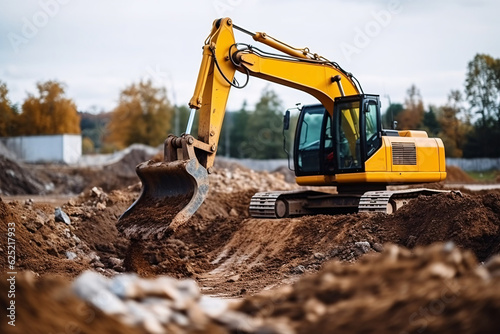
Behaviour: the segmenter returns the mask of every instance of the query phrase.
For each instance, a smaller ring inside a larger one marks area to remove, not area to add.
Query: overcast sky
[[[36,82],[54,79],[66,84],[68,97],[74,100],[81,111],[110,111],[115,107],[121,90],[132,83],[149,78],[157,85],[166,86],[171,102],[186,106],[193,92],[201,58],[201,48],[214,19],[225,16],[233,18],[234,23],[251,31],[265,32],[293,46],[308,47],[314,52],[336,62],[357,77],[366,93],[380,94],[385,110],[388,95],[393,102],[403,102],[407,90],[413,83],[420,89],[425,105],[445,103],[451,89],[463,89],[467,64],[478,52],[500,58],[500,0],[395,0],[391,1],[345,0],[273,0],[194,0],[190,1],[128,0],[3,0],[0,5],[0,81],[7,83],[12,103],[22,103],[28,93],[36,93]],[[232,90],[228,104],[230,110],[239,109],[245,99],[252,106],[259,98],[262,90],[268,85],[278,93],[285,108],[294,106],[297,102],[314,103],[314,99],[299,91],[251,78],[249,86],[242,90]],[[237,41],[255,43],[237,32]]]

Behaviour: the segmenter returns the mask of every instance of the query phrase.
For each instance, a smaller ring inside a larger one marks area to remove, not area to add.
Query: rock
[[[361,252],[365,254],[369,252],[371,249],[370,243],[365,241],[361,241],[363,242],[356,242],[355,245]]]
[[[119,314],[123,315],[127,314],[127,306],[114,294],[108,290],[109,286],[109,280],[100,274],[90,271],[86,271],[75,280],[73,284],[73,290],[79,297],[89,302],[106,313],[113,314]]]
[[[202,295],[199,302],[199,305],[203,311],[209,316],[213,318],[217,318],[223,314],[227,311],[229,306],[229,302],[225,299],[215,298],[203,295]]]
[[[416,243],[416,238],[417,240],[416,236],[410,235],[407,240],[406,245],[408,248],[412,248],[414,247]]]
[[[102,210],[106,209],[106,204],[101,202],[99,202],[96,205],[96,207],[98,210]]]
[[[65,251],[67,252],[65,253],[67,258],[70,260],[75,260],[73,259],[77,258],[77,254],[73,252],[69,251]]]
[[[228,278],[227,282],[228,282],[232,283],[237,281],[239,280],[241,276],[238,274],[236,275],[234,275]]]
[[[382,252],[384,249],[382,244],[378,243],[374,243],[372,246],[373,249],[378,252]]]
[[[81,243],[81,239],[75,235],[72,236],[72,237],[76,244],[80,244]]]
[[[91,190],[91,194],[94,196],[99,198],[104,193],[101,188],[97,187],[93,187]]]
[[[301,274],[306,272],[306,268],[302,265],[300,265],[296,267],[291,270],[292,273],[297,274]]]
[[[116,267],[122,266],[123,265],[123,261],[124,260],[113,257],[110,257],[108,260],[109,263],[113,269]]]
[[[319,252],[314,254],[314,258],[318,260],[321,260],[326,256],[322,253]]]
[[[28,221],[24,224],[25,226],[28,230],[29,231],[33,233],[35,232],[44,225],[44,220],[39,216],[38,216],[34,219],[36,220],[30,220]]]
[[[71,221],[68,215],[63,211],[62,211],[60,207],[56,207],[55,210],[55,221],[58,222],[62,222],[68,225],[72,224],[71,223]]]
[[[485,264],[485,268],[487,269],[491,276],[496,277],[500,277],[500,255],[498,255],[493,257]]]

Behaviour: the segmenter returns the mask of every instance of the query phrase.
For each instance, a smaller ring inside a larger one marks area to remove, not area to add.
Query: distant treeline
[[[175,106],[170,103],[164,88],[154,86],[151,81],[142,81],[130,85],[120,92],[117,106],[111,112],[78,112],[74,101],[65,97],[64,84],[54,81],[37,84],[38,96],[29,94],[21,106],[10,103],[6,84],[0,82],[0,136],[10,136],[67,133],[83,133],[83,152],[88,153],[105,153],[121,149],[135,143],[141,143],[153,146],[161,145],[169,133],[179,135],[184,131],[190,111],[186,106]],[[413,84],[408,90],[404,103],[390,103],[383,116],[384,127],[390,128],[394,120],[398,122],[398,129],[426,130],[430,136],[438,136],[444,141],[447,157],[500,157],[500,106],[500,60],[484,54],[478,54],[467,64],[467,72],[463,90],[452,90],[449,94],[447,103],[442,106],[425,106],[418,88]],[[277,159],[286,157],[283,148],[282,116],[285,109],[280,99],[273,90],[266,88],[253,108],[244,103],[240,110],[226,113],[217,154],[236,158]],[[288,149],[293,138],[293,129],[285,133]],[[197,135],[196,121],[191,133]]]

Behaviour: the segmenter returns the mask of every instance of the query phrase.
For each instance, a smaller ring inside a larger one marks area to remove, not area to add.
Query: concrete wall
[[[446,158],[446,164],[450,166],[456,166],[460,168],[465,171],[481,171],[496,170],[500,170],[500,158],[476,158],[472,159],[452,158]]]
[[[82,140],[81,135],[71,135],[66,134],[62,135],[33,136],[7,137],[0,138],[0,140],[5,147],[16,155],[21,160],[32,163],[41,162],[51,162],[72,164],[77,162],[82,155]]]

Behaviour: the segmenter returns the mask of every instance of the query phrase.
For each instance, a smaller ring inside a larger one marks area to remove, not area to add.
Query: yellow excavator
[[[208,174],[212,172],[230,88],[243,88],[252,76],[303,91],[315,97],[321,103],[301,107],[295,134],[293,156],[297,184],[305,186],[336,186],[338,195],[314,191],[268,192],[258,193],[253,196],[249,209],[252,217],[278,218],[309,214],[347,212],[393,212],[415,196],[432,194],[439,191],[429,189],[387,190],[387,185],[435,182],[444,180],[446,176],[444,145],[439,138],[429,138],[425,131],[382,129],[379,96],[364,93],[359,83],[352,74],[342,69],[337,63],[311,52],[308,48],[297,49],[264,33],[253,33],[236,25],[228,18],[214,20],[212,29],[203,46],[203,56],[193,96],[189,103],[191,110],[186,132],[180,136],[169,135],[164,144],[164,162],[147,161],[137,165],[137,173],[142,182],[141,195],[119,219],[118,229],[132,239],[166,236],[187,221],[202,204],[209,190]],[[279,51],[271,53],[243,43],[235,43],[234,30],[253,36],[254,40]],[[196,138],[190,134],[196,110],[198,114],[198,134]],[[240,85],[235,78],[236,70],[246,75],[246,82]],[[285,128],[289,126],[290,118],[288,111],[283,119]]]

